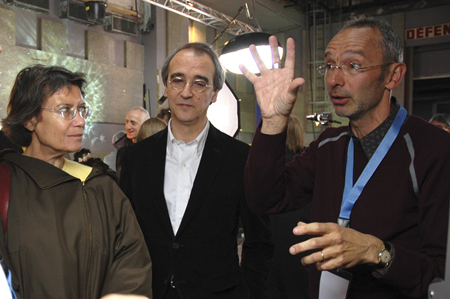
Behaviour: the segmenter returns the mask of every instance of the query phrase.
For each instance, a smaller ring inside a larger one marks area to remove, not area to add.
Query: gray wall
[[[17,73],[23,68],[34,64],[55,65],[63,66],[73,71],[81,71],[87,74],[88,83],[85,100],[93,109],[92,117],[86,126],[83,146],[90,148],[101,157],[113,150],[111,142],[113,134],[124,127],[123,125],[126,113],[131,107],[143,105],[144,59],[144,47],[141,43],[140,36],[134,37],[104,31],[102,26],[88,26],[64,19],[59,19],[59,1],[51,1],[50,13],[39,13],[0,3],[0,44],[3,48],[3,52],[0,56],[0,110],[0,118],[5,117],[9,94]]]

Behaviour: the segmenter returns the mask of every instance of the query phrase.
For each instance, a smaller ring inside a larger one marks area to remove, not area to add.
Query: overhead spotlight
[[[187,0],[186,3],[188,6],[186,6],[186,8],[189,12],[194,6],[194,5],[191,1]]]
[[[107,5],[106,1],[86,1],[85,4],[86,15],[88,20],[95,23],[96,25],[103,24],[105,16]]]
[[[260,71],[249,49],[250,45],[254,44],[263,62],[268,69],[272,69],[272,53],[269,41],[270,34],[259,32],[254,32],[237,36],[225,43],[220,56],[220,60],[224,67],[229,71],[238,74],[243,74],[239,68],[239,64],[243,64],[251,73],[259,73]],[[281,59],[283,55],[283,49],[280,43],[278,43],[278,53]]]

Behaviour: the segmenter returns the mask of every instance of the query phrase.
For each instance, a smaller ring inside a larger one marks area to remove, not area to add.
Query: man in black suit
[[[264,281],[267,276],[273,251],[268,228],[260,218],[250,212],[245,199],[243,174],[249,150],[249,146],[217,130],[207,119],[207,108],[215,101],[224,81],[224,72],[215,53],[208,45],[201,43],[191,43],[182,47],[166,59],[162,69],[162,74],[165,90],[172,116],[167,129],[127,148],[120,178],[120,186],[131,201],[144,234],[153,263],[153,293],[155,299],[168,298],[194,299],[231,298],[261,298],[264,291]],[[245,238],[240,266],[237,247],[237,236],[240,220],[244,230]]]

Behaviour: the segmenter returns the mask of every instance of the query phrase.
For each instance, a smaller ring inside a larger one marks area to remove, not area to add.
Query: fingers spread
[[[241,71],[242,71],[244,75],[248,80],[254,84],[257,77],[257,76],[248,70],[245,65],[241,64],[240,63],[239,67]]]
[[[280,59],[278,51],[278,41],[276,37],[274,36],[270,36],[269,41],[270,47],[271,45],[272,55],[272,60],[273,64],[278,63],[278,64],[280,63]]]
[[[258,68],[261,72],[266,71],[268,70],[260,57],[255,45],[250,45],[249,49],[256,63]]]
[[[288,38],[286,45],[287,50],[286,53],[285,67],[287,68],[294,69],[295,65],[295,43],[293,39],[292,38]]]

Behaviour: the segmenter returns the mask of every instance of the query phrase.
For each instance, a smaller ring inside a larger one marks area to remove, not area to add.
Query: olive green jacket
[[[94,168],[84,183],[61,170],[43,161],[7,151],[0,152],[0,159],[9,165],[11,173],[10,195],[6,234],[4,234],[3,221],[0,221],[0,251],[13,274],[13,286],[18,298],[37,299],[49,298],[68,299],[97,298],[110,293],[137,294],[151,297],[152,293],[151,261],[144,239],[129,201],[114,181],[98,169]]]

